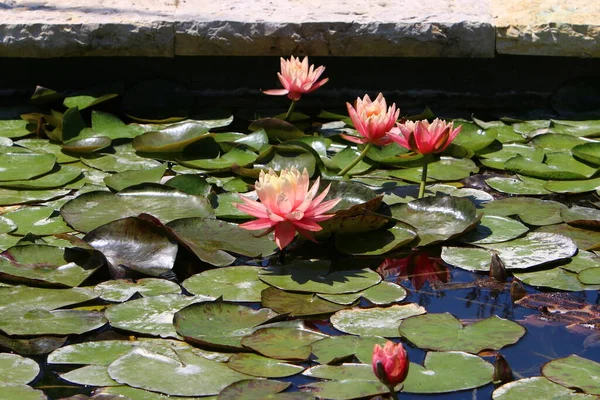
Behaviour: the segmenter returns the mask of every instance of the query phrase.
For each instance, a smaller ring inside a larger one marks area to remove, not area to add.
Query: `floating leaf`
[[[597,397],[576,392],[561,385],[559,385],[543,377],[536,377],[526,378],[510,382],[494,390],[492,394],[492,399],[497,400],[518,400],[523,399],[524,394],[530,398],[549,399],[593,400],[598,398]]]
[[[49,173],[39,177],[26,180],[17,180],[2,182],[0,182],[0,187],[15,189],[48,189],[59,188],[73,181],[81,176],[81,171],[79,168],[68,166],[57,166]]]
[[[289,382],[285,382],[262,380],[245,380],[236,382],[223,389],[219,394],[219,400],[244,400],[267,399],[299,400],[312,399],[309,394],[298,392],[288,392],[279,396],[277,394],[287,388],[290,384]]]
[[[352,235],[345,235],[339,234],[335,236],[336,244],[336,248],[343,253],[357,255],[380,255],[396,249],[411,242],[416,237],[416,233],[410,226],[400,223],[386,230],[381,229],[370,232],[368,236],[363,233],[359,233]]]
[[[529,230],[526,226],[513,219],[504,217],[488,215],[484,215],[475,229],[459,238],[461,241],[472,244],[485,244],[502,242],[517,238]]]
[[[263,268],[252,266],[234,266],[232,267],[211,269],[192,276],[182,283],[183,287],[192,294],[201,294],[217,298],[221,297],[226,301],[249,302],[257,302],[261,301],[261,291],[269,287],[258,279],[258,272]],[[266,307],[271,308],[266,303]]]
[[[115,220],[145,213],[155,216],[164,223],[177,219],[191,217],[209,217],[212,213],[212,207],[205,197],[190,195],[175,189],[160,185],[147,184],[140,186],[130,187],[116,194],[102,191],[97,191],[85,193],[66,203],[61,209],[62,217],[74,228],[82,232],[88,232],[102,225]]]
[[[34,309],[23,314],[12,311],[2,313],[4,314],[0,321],[0,330],[10,335],[58,335],[81,334],[102,327],[107,321],[101,313],[95,311],[73,310],[59,310],[49,311],[38,309]]]
[[[307,360],[312,352],[311,348],[311,344],[328,336],[317,332],[304,329],[298,329],[282,327],[266,327],[255,331],[241,340],[241,344],[245,347],[252,349],[265,356],[281,360],[300,361]]]
[[[596,285],[588,285],[583,283],[579,278],[577,273],[571,272],[562,268],[554,268],[537,271],[515,272],[514,276],[524,283],[536,287],[546,287],[568,291],[596,290],[600,289],[600,286]]]
[[[300,366],[282,362],[279,360],[261,356],[256,354],[244,353],[236,353],[228,360],[227,364],[230,368],[239,372],[258,377],[273,378],[288,377],[302,372],[304,368]]]
[[[9,384],[0,384],[0,398],[7,400],[46,400],[48,399],[44,393],[40,390],[33,389],[29,386],[25,385],[21,385],[8,383]]]
[[[97,298],[99,295],[92,290],[84,288],[60,289],[52,289],[38,288],[23,286],[13,286],[11,287],[0,287],[0,311],[5,312],[25,313],[30,310],[42,309],[43,310],[51,310],[74,304],[85,302]]]
[[[304,132],[303,132],[291,123],[275,118],[263,118],[255,121],[250,124],[249,129],[254,132],[262,129],[265,131],[270,140],[278,142],[283,142],[288,140],[299,139],[305,136]]]
[[[505,177],[493,177],[485,179],[485,182],[492,188],[503,193],[519,195],[543,195],[551,193],[544,186],[548,181],[522,176],[517,177],[519,178]]]
[[[34,380],[40,371],[39,365],[34,361],[16,354],[4,353],[0,353],[0,384],[26,384]]]
[[[89,365],[59,375],[62,379],[75,384],[90,386],[118,386],[119,384],[110,377],[107,371],[107,367],[98,365]]]
[[[94,110],[91,115],[92,131],[97,135],[107,137],[113,140],[118,139],[129,139],[138,136],[144,132],[143,128],[136,124],[131,124],[127,125],[121,121],[120,117],[107,113]]]
[[[262,291],[261,301],[264,306],[282,314],[288,314],[291,316],[305,316],[334,313],[347,306],[334,303],[320,298],[314,294],[294,293],[281,290],[274,287],[269,287]]]
[[[355,308],[347,310],[342,310],[332,315],[330,319],[333,326],[340,331],[361,336],[369,336],[398,337],[398,327],[404,319],[416,315],[423,314],[426,312],[424,308],[415,303],[411,303],[400,305],[394,305],[384,308],[379,307],[369,308]]]
[[[125,302],[135,295],[138,294],[144,297],[148,297],[165,294],[176,293],[181,293],[181,287],[177,284],[164,279],[144,278],[135,281],[127,279],[111,280],[101,283],[95,286],[94,290],[100,293],[100,298],[107,301],[116,302]]]
[[[579,389],[588,394],[600,395],[600,385],[597,378],[600,374],[600,364],[591,360],[580,357],[576,355],[572,355],[567,357],[553,360],[545,364],[542,368],[542,374],[547,378],[566,387]]]
[[[506,199],[496,200],[486,204],[482,211],[487,215],[505,216],[518,215],[521,220],[527,224],[537,226],[550,225],[562,222],[561,210],[568,208],[561,203],[555,201],[538,199],[525,197],[511,197]]]
[[[465,326],[457,319],[449,313],[433,314],[429,313],[424,315],[419,315],[403,320],[398,332],[417,347],[430,350],[445,351],[462,351],[475,354],[483,350],[498,350],[505,346],[516,343],[525,333],[525,329],[517,323],[494,316]]]
[[[13,151],[11,147],[9,151],[0,152],[0,165],[3,165],[0,169],[0,181],[13,181],[26,180],[49,172],[53,169],[56,162],[56,156],[48,153],[40,154],[31,152]]]
[[[331,364],[343,359],[354,356],[362,363],[371,363],[373,351],[375,344],[384,345],[387,340],[383,338],[374,336],[360,336],[343,335],[339,336],[333,336],[314,343],[312,346],[313,360],[321,364]]]
[[[33,206],[20,209],[4,214],[5,217],[10,219],[15,222],[17,226],[17,230],[11,233],[15,235],[25,235],[29,233],[41,236],[70,232],[73,230],[68,227],[63,219],[60,215],[56,215],[54,208],[43,206]]]

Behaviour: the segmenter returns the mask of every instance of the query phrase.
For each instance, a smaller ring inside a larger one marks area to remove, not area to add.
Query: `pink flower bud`
[[[409,369],[409,361],[408,356],[402,344],[388,341],[383,348],[380,345],[376,344],[373,351],[372,362],[373,371],[379,380],[387,386],[395,386],[402,382],[406,379]]]

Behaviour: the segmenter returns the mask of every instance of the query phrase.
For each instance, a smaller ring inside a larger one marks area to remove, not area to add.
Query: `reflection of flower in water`
[[[376,270],[385,278],[396,274],[398,278],[398,283],[402,280],[410,280],[413,286],[416,290],[420,290],[427,281],[431,283],[440,282],[447,283],[450,279],[450,274],[448,269],[438,257],[431,257],[425,252],[417,252],[407,257],[398,259],[390,258],[384,260]]]

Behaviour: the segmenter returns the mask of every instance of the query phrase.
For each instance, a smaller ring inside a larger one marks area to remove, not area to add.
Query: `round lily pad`
[[[40,366],[34,361],[16,354],[4,353],[0,353],[0,384],[26,384],[34,380],[40,372]]]
[[[252,333],[261,325],[275,318],[279,315],[272,310],[265,308],[255,310],[249,307],[219,301],[217,302],[208,302],[187,306],[176,313],[173,323],[177,332],[191,342],[214,346],[225,349],[242,349],[241,342],[243,337]]]
[[[587,285],[600,285],[600,267],[593,267],[595,268],[590,268],[583,270],[579,273],[577,277],[580,282]]]
[[[312,344],[313,360],[321,364],[334,364],[339,361],[351,357],[356,357],[360,362],[369,364],[372,360],[373,349],[376,344],[383,346],[387,340],[383,338],[374,336],[362,336],[343,335],[339,336],[332,336],[319,341]]]
[[[285,382],[262,380],[244,380],[231,384],[219,393],[219,400],[249,400],[268,399],[291,400],[311,400],[314,398],[311,394],[302,392],[291,392],[279,393],[283,390],[288,387],[291,383]]]
[[[0,233],[8,233],[13,231],[17,229],[17,227],[16,223],[12,220],[3,216],[0,216]]]
[[[400,326],[399,333],[419,348],[440,351],[462,351],[475,354],[483,350],[498,350],[503,347],[517,342],[525,333],[525,329],[515,322],[494,316],[465,326],[457,319],[449,313],[419,315],[405,319]]]
[[[66,203],[60,210],[61,214],[67,223],[77,230],[84,232],[88,232],[102,225],[115,220],[145,213],[155,216],[164,223],[177,219],[191,217],[207,217],[213,214],[211,205],[205,197],[190,195],[175,189],[160,185],[145,184],[140,186],[130,187],[116,194],[103,191],[97,191],[85,193]]]
[[[137,170],[125,171],[108,176],[104,180],[107,186],[113,190],[118,191],[122,190],[128,187],[145,183],[159,183],[166,170],[166,165],[162,165],[157,167],[144,170]]]
[[[117,386],[120,385],[109,376],[106,366],[94,365],[88,365],[59,375],[62,379],[75,384],[90,386]]]
[[[336,244],[336,248],[343,253],[357,255],[380,255],[398,248],[411,242],[416,237],[416,233],[410,226],[400,223],[388,229],[382,229],[373,231],[366,235],[363,233],[359,233],[351,235],[345,235],[339,234],[335,236]]]
[[[181,152],[187,146],[193,143],[211,136],[208,134],[209,128],[202,124],[195,121],[185,121],[167,127],[157,131],[150,131],[138,136],[133,140],[132,144],[135,149],[140,152]]]
[[[241,340],[242,345],[255,351],[267,357],[283,360],[296,361],[303,361],[308,359],[312,351],[311,344],[328,336],[311,330],[280,327],[267,327],[256,330]]]
[[[394,305],[384,308],[380,307],[368,308],[356,308],[339,311],[331,316],[330,320],[333,326],[340,331],[355,335],[364,336],[398,337],[398,328],[405,319],[409,317],[425,313],[427,311],[422,307],[415,303],[400,305]]]
[[[29,233],[40,236],[50,235],[69,232],[73,230],[66,225],[62,217],[56,213],[53,207],[41,206],[26,207],[4,214],[5,217],[10,219],[15,222],[17,226],[17,230],[11,233],[15,235],[25,235]]]
[[[314,262],[297,261],[284,267],[277,267],[265,268],[259,273],[259,277],[263,282],[283,290],[303,292],[336,294],[357,292],[363,290],[380,282],[381,278],[377,273],[368,268],[360,270],[340,271],[329,273],[329,262],[322,261]]]
[[[531,177],[519,176],[518,178],[508,177],[493,177],[485,179],[485,182],[492,188],[500,192],[509,194],[520,195],[544,195],[552,193],[543,186],[549,181],[545,180],[532,178]]]
[[[393,217],[402,221],[416,228],[419,246],[429,245],[447,240],[462,234],[475,227],[481,216],[477,214],[476,209],[472,202],[465,198],[451,197],[452,196],[439,197],[427,197],[404,204],[397,204],[390,207]]]
[[[600,143],[585,143],[574,146],[571,150],[574,155],[579,158],[592,164],[600,166]]]
[[[274,287],[269,287],[262,291],[261,297],[261,301],[264,306],[282,314],[288,314],[291,316],[304,316],[334,313],[346,307],[346,305],[342,305],[322,299],[315,294],[295,293],[280,290]]]
[[[542,368],[542,374],[547,378],[554,382],[570,388],[579,389],[586,393],[596,395],[600,395],[600,384],[597,378],[600,374],[600,364],[594,361],[575,355],[570,356],[553,360],[545,364]]]
[[[205,396],[218,394],[224,388],[234,382],[252,377],[233,370],[222,363],[213,361],[186,351],[178,351],[179,361],[144,349],[138,348],[114,361],[108,368],[110,377],[120,383],[135,387],[176,396]]]
[[[47,396],[41,390],[37,390],[27,385],[22,385],[7,383],[9,384],[0,384],[0,398],[7,400],[48,400]]]
[[[196,296],[192,297],[176,294],[167,294],[156,296],[143,298],[129,301],[125,303],[113,305],[107,308],[105,312],[105,316],[113,327],[139,333],[155,336],[177,338],[179,337],[173,326],[173,318],[176,312],[185,307],[193,303],[205,301],[214,299],[207,296]]]
[[[4,182],[0,182],[0,187],[16,189],[48,189],[59,188],[73,181],[82,175],[82,171],[78,168],[66,165],[60,166],[57,165],[54,169],[47,174],[35,178],[24,180],[13,180]]]
[[[564,221],[565,222],[571,225],[578,226],[594,228],[600,227],[600,210],[594,208],[577,206],[574,206],[568,209],[561,209],[561,215]]]
[[[0,170],[0,181],[11,181],[26,180],[49,172],[54,168],[56,161],[56,156],[48,153],[41,154],[32,152],[10,151],[0,152],[0,165],[4,166]]]
[[[523,222],[530,225],[539,226],[555,224],[562,222],[561,210],[568,208],[560,202],[524,197],[512,197],[507,199],[496,200],[485,205],[483,211],[486,215],[505,216],[518,215]]]
[[[535,271],[514,272],[514,276],[524,283],[536,287],[544,287],[567,291],[599,290],[600,288],[599,284],[587,284],[581,281],[578,274],[559,267]]]
[[[521,223],[511,218],[489,215],[484,215],[477,226],[474,230],[460,237],[459,240],[471,244],[486,244],[503,242],[514,239],[526,233],[529,229]]]
[[[228,360],[227,365],[234,370],[250,375],[258,377],[273,378],[288,377],[300,373],[305,369],[301,366],[287,363],[274,359],[250,353],[236,353]]]
[[[8,312],[4,312],[0,324],[0,330],[10,335],[58,335],[81,334],[102,327],[107,321],[101,313],[95,311],[73,310],[58,310],[50,311],[38,309],[28,311],[23,314],[12,311]]]
[[[598,398],[596,396],[578,393],[561,385],[555,383],[541,376],[526,378],[507,383],[497,388],[492,394],[492,400],[520,400],[526,397],[544,399],[560,399],[583,400],[593,400]]]
[[[258,272],[263,268],[252,266],[234,266],[224,268],[210,269],[198,274],[192,276],[182,283],[183,287],[192,294],[202,294],[217,298],[222,296],[223,300],[227,301],[250,302],[259,302],[261,299],[261,291],[269,287],[258,279]]]
[[[10,287],[0,287],[0,312],[14,311],[16,313],[24,313],[28,311],[37,309],[50,310],[84,302],[97,298],[98,294],[87,288],[52,289],[21,286],[14,286]]]

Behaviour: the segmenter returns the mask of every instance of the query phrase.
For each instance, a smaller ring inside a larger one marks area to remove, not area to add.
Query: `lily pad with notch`
[[[399,337],[398,330],[398,326],[402,324],[404,319],[417,315],[423,314],[427,311],[422,307],[415,303],[409,303],[400,305],[393,305],[389,307],[355,308],[339,311],[330,317],[330,321],[335,328],[343,332],[356,335],[364,336]]]

